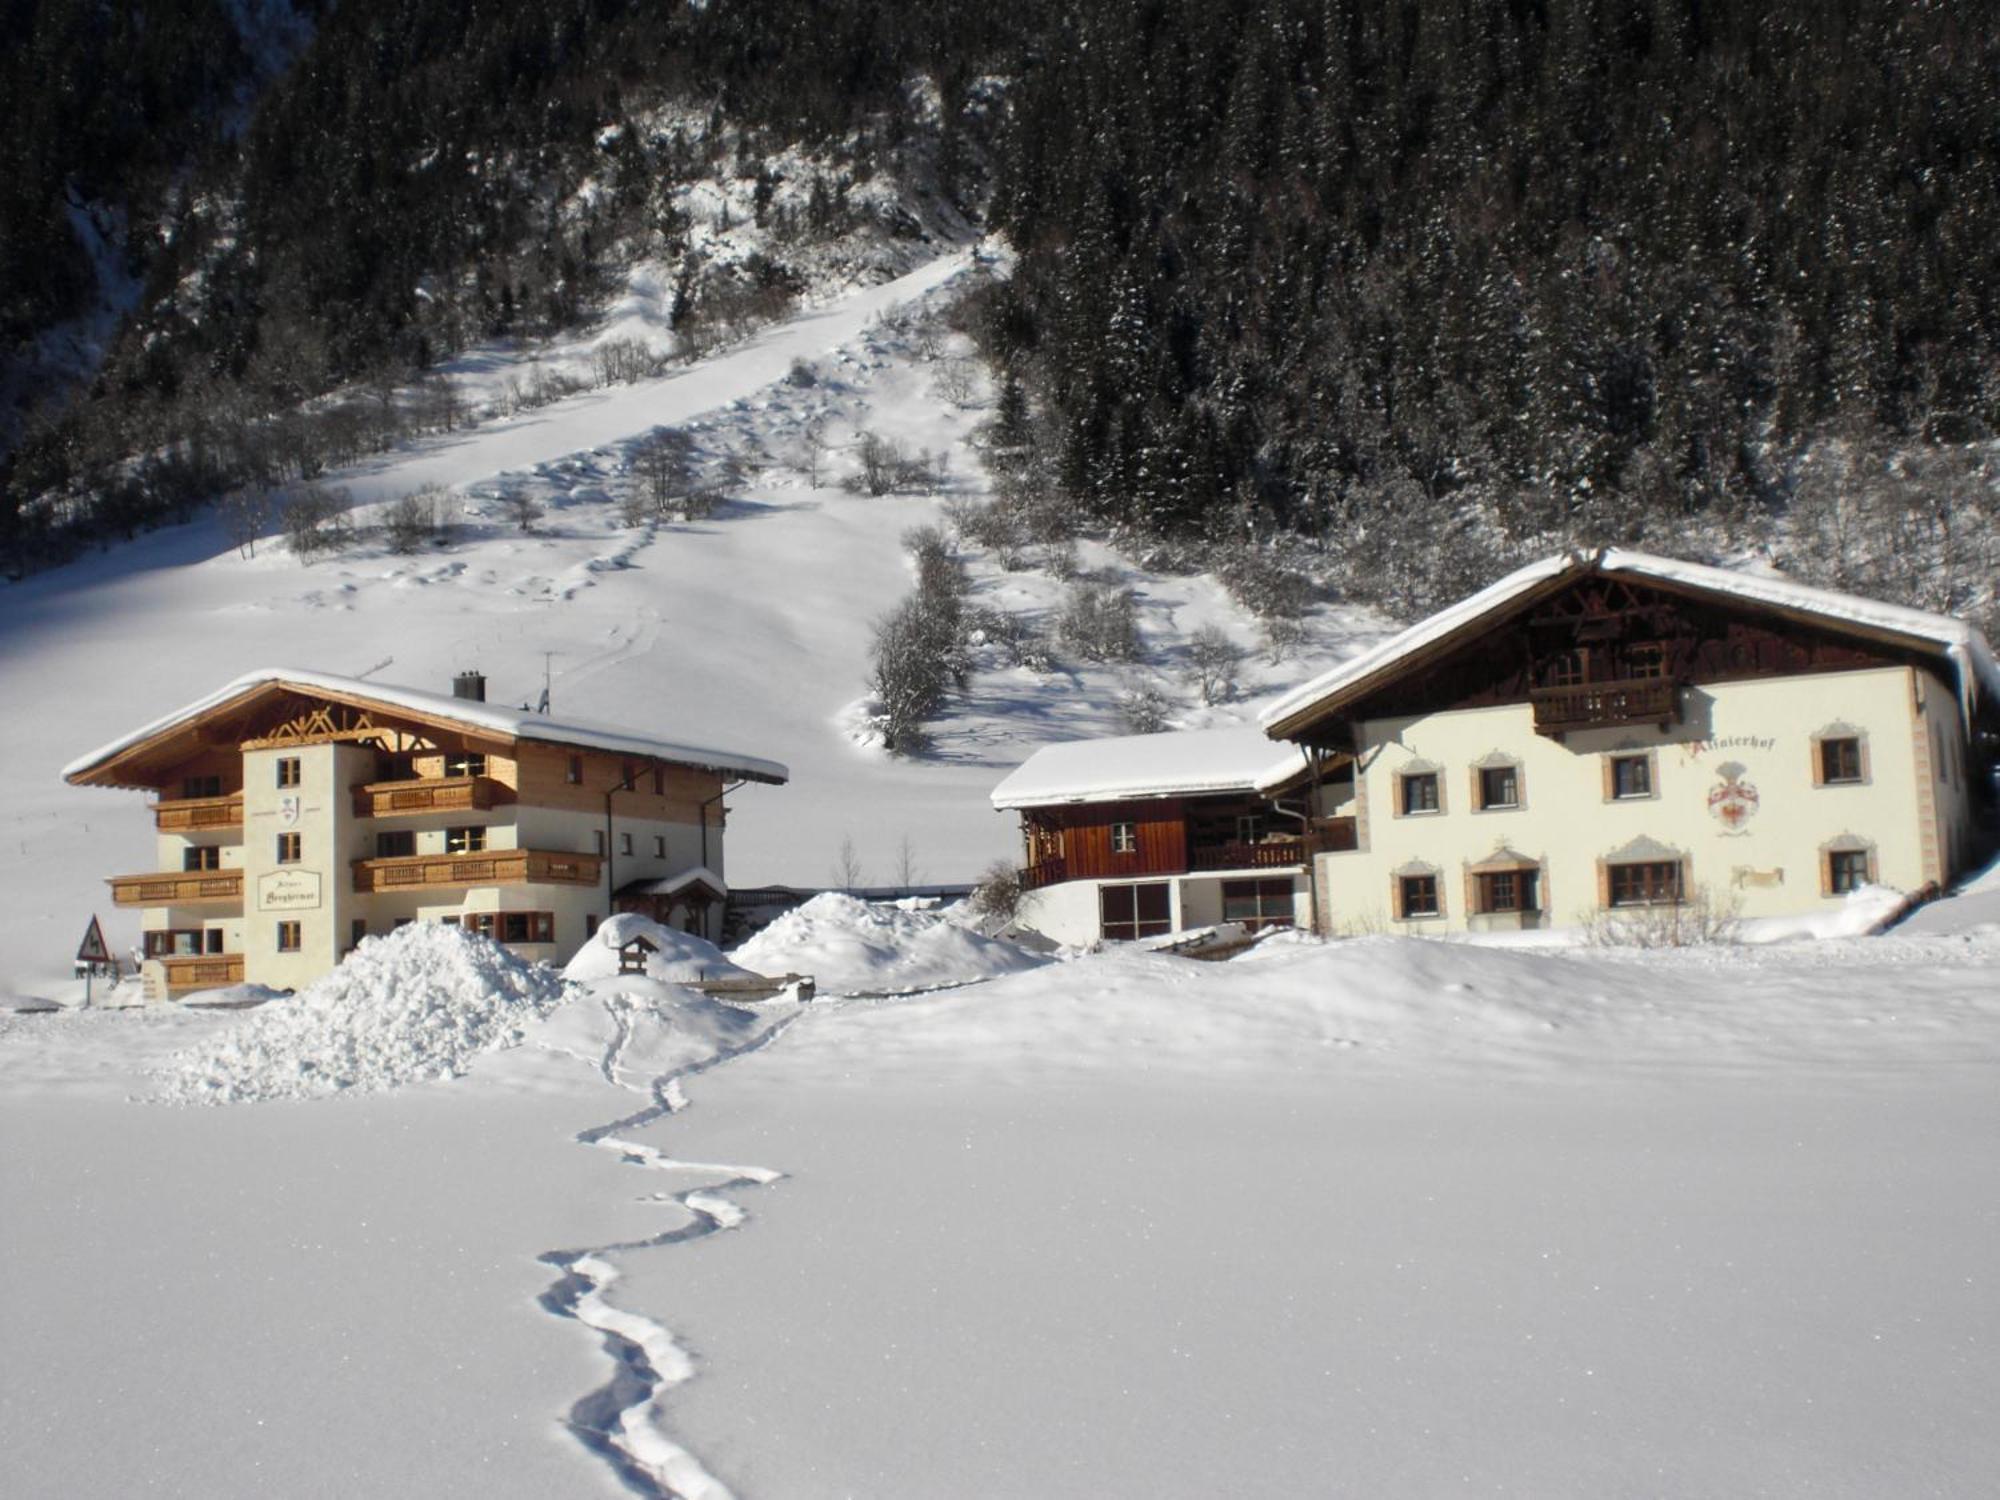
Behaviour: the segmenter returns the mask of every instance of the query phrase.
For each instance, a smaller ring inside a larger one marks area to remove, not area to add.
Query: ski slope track
[[[604,1461],[629,1491],[656,1500],[732,1500],[732,1491],[670,1434],[659,1408],[664,1393],[695,1377],[696,1361],[663,1323],[616,1307],[608,1295],[621,1275],[612,1256],[682,1244],[743,1225],[749,1214],[726,1193],[776,1183],[784,1174],[770,1168],[682,1161],[628,1135],[687,1107],[682,1081],[770,1045],[790,1024],[798,1013],[778,1018],[743,1044],[647,1080],[651,1102],[645,1109],[576,1134],[577,1144],[612,1152],[628,1164],[647,1170],[701,1176],[701,1186],[656,1195],[657,1201],[678,1206],[688,1217],[685,1224],[642,1239],[546,1253],[540,1260],[559,1273],[539,1301],[555,1317],[576,1321],[597,1334],[614,1367],[606,1381],[577,1400],[567,1413],[566,1426],[589,1451]],[[623,1074],[623,1056],[633,1034],[625,1009],[607,999],[616,1030],[598,1067],[606,1082],[632,1088]]]

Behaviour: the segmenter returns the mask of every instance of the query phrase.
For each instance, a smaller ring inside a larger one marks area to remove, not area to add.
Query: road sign
[[[76,962],[83,964],[109,964],[112,960],[97,918],[93,916],[76,953]]]

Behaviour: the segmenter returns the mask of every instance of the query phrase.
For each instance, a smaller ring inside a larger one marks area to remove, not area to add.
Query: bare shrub
[[[500,507],[503,515],[514,522],[522,532],[531,531],[534,522],[545,514],[544,508],[529,490],[521,487],[507,491],[500,499]]]
[[[282,523],[289,549],[305,564],[320,557],[337,554],[352,543],[352,531],[347,517],[348,495],[345,490],[308,486],[294,495],[284,509]]]
[[[1103,662],[1129,662],[1137,659],[1140,653],[1133,591],[1081,583],[1071,586],[1057,625],[1060,640],[1067,649],[1087,660]]]
[[[689,434],[678,428],[658,428],[642,439],[633,451],[633,467],[639,478],[641,490],[656,516],[665,519],[692,487],[694,476],[694,442]]]
[[[626,336],[606,340],[596,346],[592,353],[593,364],[599,386],[633,383],[661,373],[666,364],[665,356],[651,345],[636,337]]]
[[[1279,665],[1291,658],[1305,643],[1307,633],[1303,623],[1295,619],[1275,618],[1263,622],[1263,645],[1265,658],[1271,665]]]
[[[218,513],[226,535],[244,557],[254,557],[256,541],[269,521],[273,507],[273,498],[269,491],[259,486],[244,486],[224,494],[218,502]]]
[[[1133,684],[1126,687],[1119,698],[1119,715],[1121,724],[1127,734],[1149,734],[1165,731],[1171,705],[1165,695],[1153,684]]]
[[[1024,873],[1010,862],[998,861],[988,866],[970,896],[971,908],[980,921],[997,931],[1018,921],[1024,899],[1028,893]]]
[[[432,484],[407,494],[392,503],[384,517],[384,533],[387,545],[392,552],[405,555],[417,552],[440,536],[441,512],[447,502],[448,493],[443,486]]]
[[[932,376],[931,390],[940,398],[956,407],[963,408],[971,404],[977,389],[976,374],[970,361],[957,358],[948,358],[938,361]]]
[[[1188,654],[1188,675],[1204,705],[1213,705],[1234,696],[1238,670],[1244,658],[1245,652],[1220,626],[1209,624],[1199,628],[1190,639]]]
[[[994,609],[980,609],[968,612],[966,624],[969,643],[992,648],[1008,667],[1022,667],[1038,673],[1052,672],[1057,664],[1055,654],[1045,636],[1024,616],[1009,611]]]
[[[1625,907],[1595,911],[1584,926],[1585,941],[1594,946],[1644,948],[1657,948],[1734,943],[1740,926],[1740,897],[1733,896],[1721,902],[1713,898],[1706,884],[1697,884],[1678,901],[1638,907]]]

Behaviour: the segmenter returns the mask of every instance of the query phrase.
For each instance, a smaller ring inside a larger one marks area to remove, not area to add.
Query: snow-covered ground
[[[130,1101],[184,1093],[190,1055],[247,1056],[227,1038],[272,1029],[273,1012],[108,1012],[0,1017],[0,1253],[16,1271],[0,1295],[0,1438],[10,1494],[615,1493],[764,1496],[1353,1494],[1977,1494],[2000,1468],[1989,1395],[2000,1380],[2000,1307],[1990,1263],[2000,1185],[2000,931],[1973,902],[1934,907],[1928,933],[1739,949],[1523,952],[1383,937],[1330,944],[1281,936],[1226,964],[1129,951],[1075,958],[935,994],[731,1009],[648,977],[590,979],[551,1010],[455,1054],[467,1076],[346,1097],[193,1108]],[[468,970],[407,1002],[457,1028],[484,1003]],[[828,955],[877,920],[831,903],[797,926]],[[396,996],[365,989],[355,1030],[380,1035]],[[292,1028],[299,1048],[343,1046],[330,1032]]]

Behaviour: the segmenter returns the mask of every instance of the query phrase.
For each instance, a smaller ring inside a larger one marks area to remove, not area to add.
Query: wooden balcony
[[[1302,866],[1306,858],[1305,840],[1287,838],[1248,843],[1238,842],[1194,846],[1190,852],[1191,869],[1195,871],[1292,868]]]
[[[441,889],[491,885],[545,884],[591,886],[601,881],[601,861],[599,856],[569,852],[514,849],[461,854],[403,856],[360,860],[352,863],[354,888],[359,894],[418,889]]]
[[[1055,856],[1025,867],[1021,873],[1022,888],[1026,890],[1033,890],[1059,883],[1066,879],[1066,861],[1060,856]]]
[[[1568,731],[1641,722],[1670,724],[1679,720],[1679,693],[1672,679],[1655,677],[1532,689],[1531,695],[1536,733],[1559,737]]]
[[[239,791],[223,796],[198,798],[164,799],[153,803],[156,831],[163,833],[187,833],[226,828],[240,828],[243,823],[243,794]]]
[[[383,782],[359,785],[352,789],[355,818],[381,818],[452,812],[487,810],[499,800],[500,784],[485,775]]]
[[[121,907],[148,907],[217,902],[241,903],[243,896],[243,874],[240,868],[180,873],[165,872],[108,877],[114,904]]]
[[[162,957],[157,960],[164,968],[169,993],[200,989],[215,988],[242,983],[244,976],[244,959],[241,953]]]

